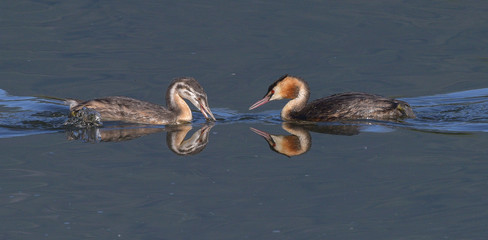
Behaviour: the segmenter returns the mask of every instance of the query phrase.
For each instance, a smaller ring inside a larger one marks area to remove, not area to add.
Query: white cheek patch
[[[272,146],[279,152],[284,152],[288,149],[284,149],[284,145],[281,137],[277,136],[271,136],[275,144],[275,146]]]
[[[270,101],[275,100],[281,100],[282,98],[275,94],[273,94],[273,95],[270,99]]]
[[[281,94],[281,87],[282,86],[278,85],[273,88],[273,89],[275,93],[274,93],[270,99],[270,101],[273,100],[279,100],[283,99],[283,98]]]

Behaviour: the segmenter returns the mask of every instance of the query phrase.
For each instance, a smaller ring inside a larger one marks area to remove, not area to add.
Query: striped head
[[[171,101],[176,101],[170,97],[176,94],[180,97],[189,100],[193,105],[199,109],[207,120],[216,120],[211,111],[208,104],[207,96],[203,88],[194,78],[188,77],[182,77],[174,80],[168,88],[166,98],[168,106],[174,106],[178,104]]]

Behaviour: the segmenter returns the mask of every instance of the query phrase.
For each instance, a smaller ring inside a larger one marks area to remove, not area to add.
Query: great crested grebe
[[[310,90],[308,84],[303,80],[295,76],[284,75],[268,87],[268,91],[264,98],[252,105],[249,110],[256,108],[272,100],[291,99],[283,108],[281,112],[281,118],[286,121],[309,121],[318,122],[342,120],[357,119],[391,120],[395,121],[405,118],[416,118],[409,104],[403,101],[384,97],[372,94],[356,92],[351,92],[336,94],[315,100],[307,104],[310,96]]]
[[[65,101],[70,105],[71,116],[75,116],[76,112],[84,108],[93,109],[99,113],[102,121],[119,121],[135,123],[164,125],[169,124],[177,124],[192,121],[192,112],[184,99],[187,99],[200,110],[206,119],[211,119],[216,121],[208,105],[206,93],[199,83],[193,78],[187,77],[173,79],[166,92],[166,100],[167,108],[159,105],[127,97],[117,96],[108,97],[84,101],[69,99]]]
[[[297,156],[306,153],[310,149],[312,141],[311,138],[310,133],[300,125],[293,123],[285,122],[281,125],[283,129],[293,135],[273,135],[255,128],[250,127],[250,130],[257,134],[261,136],[268,142],[269,146],[272,150],[289,157]]]
[[[214,125],[213,121],[202,125],[200,129],[195,131],[188,139],[185,139],[187,135],[192,128],[191,124],[168,125],[163,128],[155,127],[143,127],[136,125],[127,125],[113,126],[106,128],[81,128],[71,128],[67,129],[67,140],[80,140],[84,142],[94,143],[105,142],[119,142],[132,140],[146,135],[163,132],[167,132],[166,137],[166,142],[169,149],[178,155],[193,155],[203,151],[209,141],[210,131]]]

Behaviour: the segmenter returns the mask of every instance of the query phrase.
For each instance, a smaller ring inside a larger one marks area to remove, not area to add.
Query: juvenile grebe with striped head
[[[184,99],[188,100],[199,109],[207,120],[216,120],[208,105],[207,96],[204,90],[194,78],[186,77],[175,79],[169,86],[166,92],[166,100],[167,108],[159,105],[127,97],[120,96],[116,96],[101,98],[85,101],[74,100],[70,99],[65,101],[70,105],[71,115],[75,115],[76,112],[84,108],[93,109],[99,113],[102,121],[119,121],[135,123],[163,125],[184,123],[192,121],[192,113],[190,108]]]
[[[310,96],[310,90],[308,84],[303,80],[295,76],[284,75],[268,87],[268,91],[264,98],[252,105],[249,110],[254,109],[270,101],[285,99],[291,99],[283,108],[281,112],[281,118],[286,121],[309,121],[318,122],[354,119],[367,119],[397,121],[406,118],[416,118],[409,104],[403,101],[384,97],[372,94],[356,92],[349,92],[336,94],[315,100],[307,104]]]

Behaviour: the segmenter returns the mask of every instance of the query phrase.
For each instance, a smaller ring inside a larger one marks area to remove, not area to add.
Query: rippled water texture
[[[488,1],[398,1],[394,0],[342,1],[239,1],[17,0],[0,2],[0,239],[362,239],[485,239],[488,234],[488,35]],[[311,100],[342,92],[360,91],[401,99],[411,104],[418,118],[399,122],[361,121],[308,124],[285,123],[279,117],[285,101],[274,101],[249,112],[249,106],[263,97],[269,85],[286,73],[306,80],[311,90]],[[193,110],[193,122],[177,126],[160,126],[107,122],[101,127],[77,127],[65,125],[70,113],[62,98],[87,100],[107,96],[124,96],[164,105],[166,88],[173,78],[193,76],[205,90],[210,108],[217,119],[216,123],[207,122],[199,111]]]
[[[62,105],[62,101],[51,100],[46,98],[30,97],[10,96],[4,90],[0,89],[0,138],[5,138],[19,136],[24,136],[34,134],[48,133],[62,129],[62,125],[67,120],[68,114],[68,108]]]
[[[413,108],[417,118],[406,120],[402,123],[380,122],[371,122],[353,123],[344,122],[341,124],[352,125],[357,125],[364,131],[388,131],[384,127],[389,128],[400,127],[425,131],[451,133],[488,132],[488,88],[413,98],[404,98]],[[11,96],[4,91],[0,89],[0,105],[1,109],[0,116],[0,138],[5,138],[58,131],[62,131],[67,128],[64,124],[68,118],[68,106],[64,106],[63,100],[53,100],[48,98]],[[252,114],[239,112],[227,109],[215,109],[215,115],[219,118],[217,124],[248,123],[279,123],[279,111],[274,111]],[[198,123],[205,120],[200,117],[196,117]],[[324,125],[328,123],[320,123],[317,125]],[[330,123],[334,126],[338,123]],[[144,128],[144,124],[138,127]],[[130,129],[135,126],[129,125]]]
[[[488,88],[483,89],[470,90],[446,94],[442,94],[431,96],[403,99],[412,105],[417,115],[417,119],[407,121],[413,124],[413,128],[422,130],[444,132],[488,132]]]

